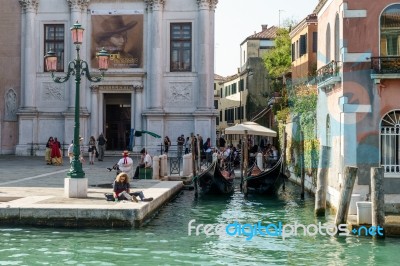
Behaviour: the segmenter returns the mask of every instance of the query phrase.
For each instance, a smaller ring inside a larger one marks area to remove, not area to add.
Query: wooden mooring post
[[[383,236],[377,234],[376,237],[384,237],[385,233],[384,232],[385,217],[384,202],[384,191],[383,187],[384,177],[384,169],[381,167],[371,167],[371,190],[372,212],[372,226],[379,227],[383,228]]]
[[[346,166],[345,169],[345,173],[342,188],[340,192],[339,204],[337,213],[336,214],[335,225],[344,224],[347,222],[347,217],[352,193],[358,169],[357,167]]]
[[[193,133],[191,133],[191,147],[192,163],[193,181],[194,185],[195,193],[196,198],[198,194],[198,190],[197,183],[198,183],[196,175],[197,174],[196,167],[197,169],[196,162],[196,157],[195,150],[196,150],[194,145],[195,143],[195,138]]]
[[[243,173],[244,177],[242,180],[244,181],[241,182],[243,183],[242,187],[242,191],[246,197],[248,192],[247,187],[247,182],[248,181],[244,180],[243,179],[248,178],[247,177],[248,163],[248,131],[246,130],[244,130],[244,138],[242,154],[243,158]]]
[[[329,168],[331,148],[328,146],[321,146],[321,150],[319,163],[317,177],[317,185],[315,197],[315,212],[316,216],[325,216],[326,206],[326,200],[327,180],[327,176]]]
[[[304,199],[305,191],[305,173],[304,156],[304,135],[302,130],[300,133],[300,144],[301,142],[300,148],[301,146],[300,151],[301,149],[300,155],[301,173],[301,199]]]
[[[285,174],[280,176],[283,178],[283,184],[282,189],[285,190],[285,184],[286,166],[286,157],[287,139],[286,126],[284,126],[283,129],[283,142],[282,159],[282,173],[280,174]]]

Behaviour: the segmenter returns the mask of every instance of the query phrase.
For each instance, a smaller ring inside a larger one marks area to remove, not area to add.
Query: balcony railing
[[[333,77],[339,76],[340,65],[338,64],[341,62],[335,61],[331,61],[331,62],[317,70],[317,81],[320,83],[325,81]]]
[[[400,56],[388,56],[386,57],[371,57],[371,68],[374,74],[396,74],[400,73]]]

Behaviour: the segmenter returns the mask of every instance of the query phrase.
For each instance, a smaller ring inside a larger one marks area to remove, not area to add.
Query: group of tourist
[[[137,196],[142,201],[152,201],[154,198],[146,198],[142,191],[130,192],[130,187],[129,178],[138,178],[140,168],[152,168],[152,159],[144,147],[141,151],[141,159],[134,173],[133,168],[133,161],[130,157],[129,151],[125,150],[122,154],[123,157],[114,165],[114,169],[118,170],[117,175],[113,183],[113,191],[112,196],[115,201],[122,200],[127,200],[135,202],[138,202]],[[101,133],[96,141],[95,136],[91,136],[86,147],[89,155],[89,164],[94,164],[94,160],[97,156],[99,161],[103,161],[106,141],[108,140]],[[48,165],[62,165],[63,163],[61,145],[57,138],[49,137],[48,141],[46,145],[45,160]],[[80,154],[79,159],[81,162],[85,162],[83,155],[85,147],[83,143],[83,138],[79,136],[80,146]],[[68,155],[70,159],[70,163],[72,162],[74,155],[74,145],[73,140],[68,149]],[[111,170],[113,169],[109,168],[107,169]]]
[[[190,142],[190,138],[188,137],[185,138],[183,134],[177,138],[177,157],[182,157],[183,155],[183,151],[186,155],[189,152],[191,144]],[[169,137],[167,136],[165,136],[163,144],[164,148],[164,153],[167,155],[171,145],[171,141]]]
[[[97,141],[94,136],[91,136],[87,145],[87,146],[84,145],[83,138],[79,136],[80,153],[79,160],[83,163],[86,161],[83,156],[85,152],[85,146],[87,149],[89,160],[89,164],[94,164],[95,158],[98,158],[98,161],[103,161],[105,149],[105,147],[107,140],[102,133],[101,133],[97,139]],[[57,139],[50,136],[46,144],[45,159],[47,165],[63,165],[63,159],[61,147],[61,143]],[[74,142],[72,141],[68,148],[68,155],[71,164],[74,157]]]
[[[46,144],[45,156],[45,160],[47,165],[54,165],[58,166],[63,164],[63,159],[61,153],[61,144],[58,140],[57,137],[54,137],[50,136]]]

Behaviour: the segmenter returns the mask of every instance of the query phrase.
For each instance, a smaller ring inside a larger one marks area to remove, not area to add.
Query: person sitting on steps
[[[128,175],[124,172],[122,172],[116,176],[116,178],[113,183],[113,194],[115,201],[122,200],[127,200],[135,202],[138,202],[137,197],[138,195],[142,202],[148,202],[153,200],[153,198],[145,198],[143,192],[141,191],[130,193],[130,186],[129,179]]]

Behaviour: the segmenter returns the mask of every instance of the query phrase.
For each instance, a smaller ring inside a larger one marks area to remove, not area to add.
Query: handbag
[[[99,156],[99,154],[97,150],[95,152],[95,157],[98,158]]]

